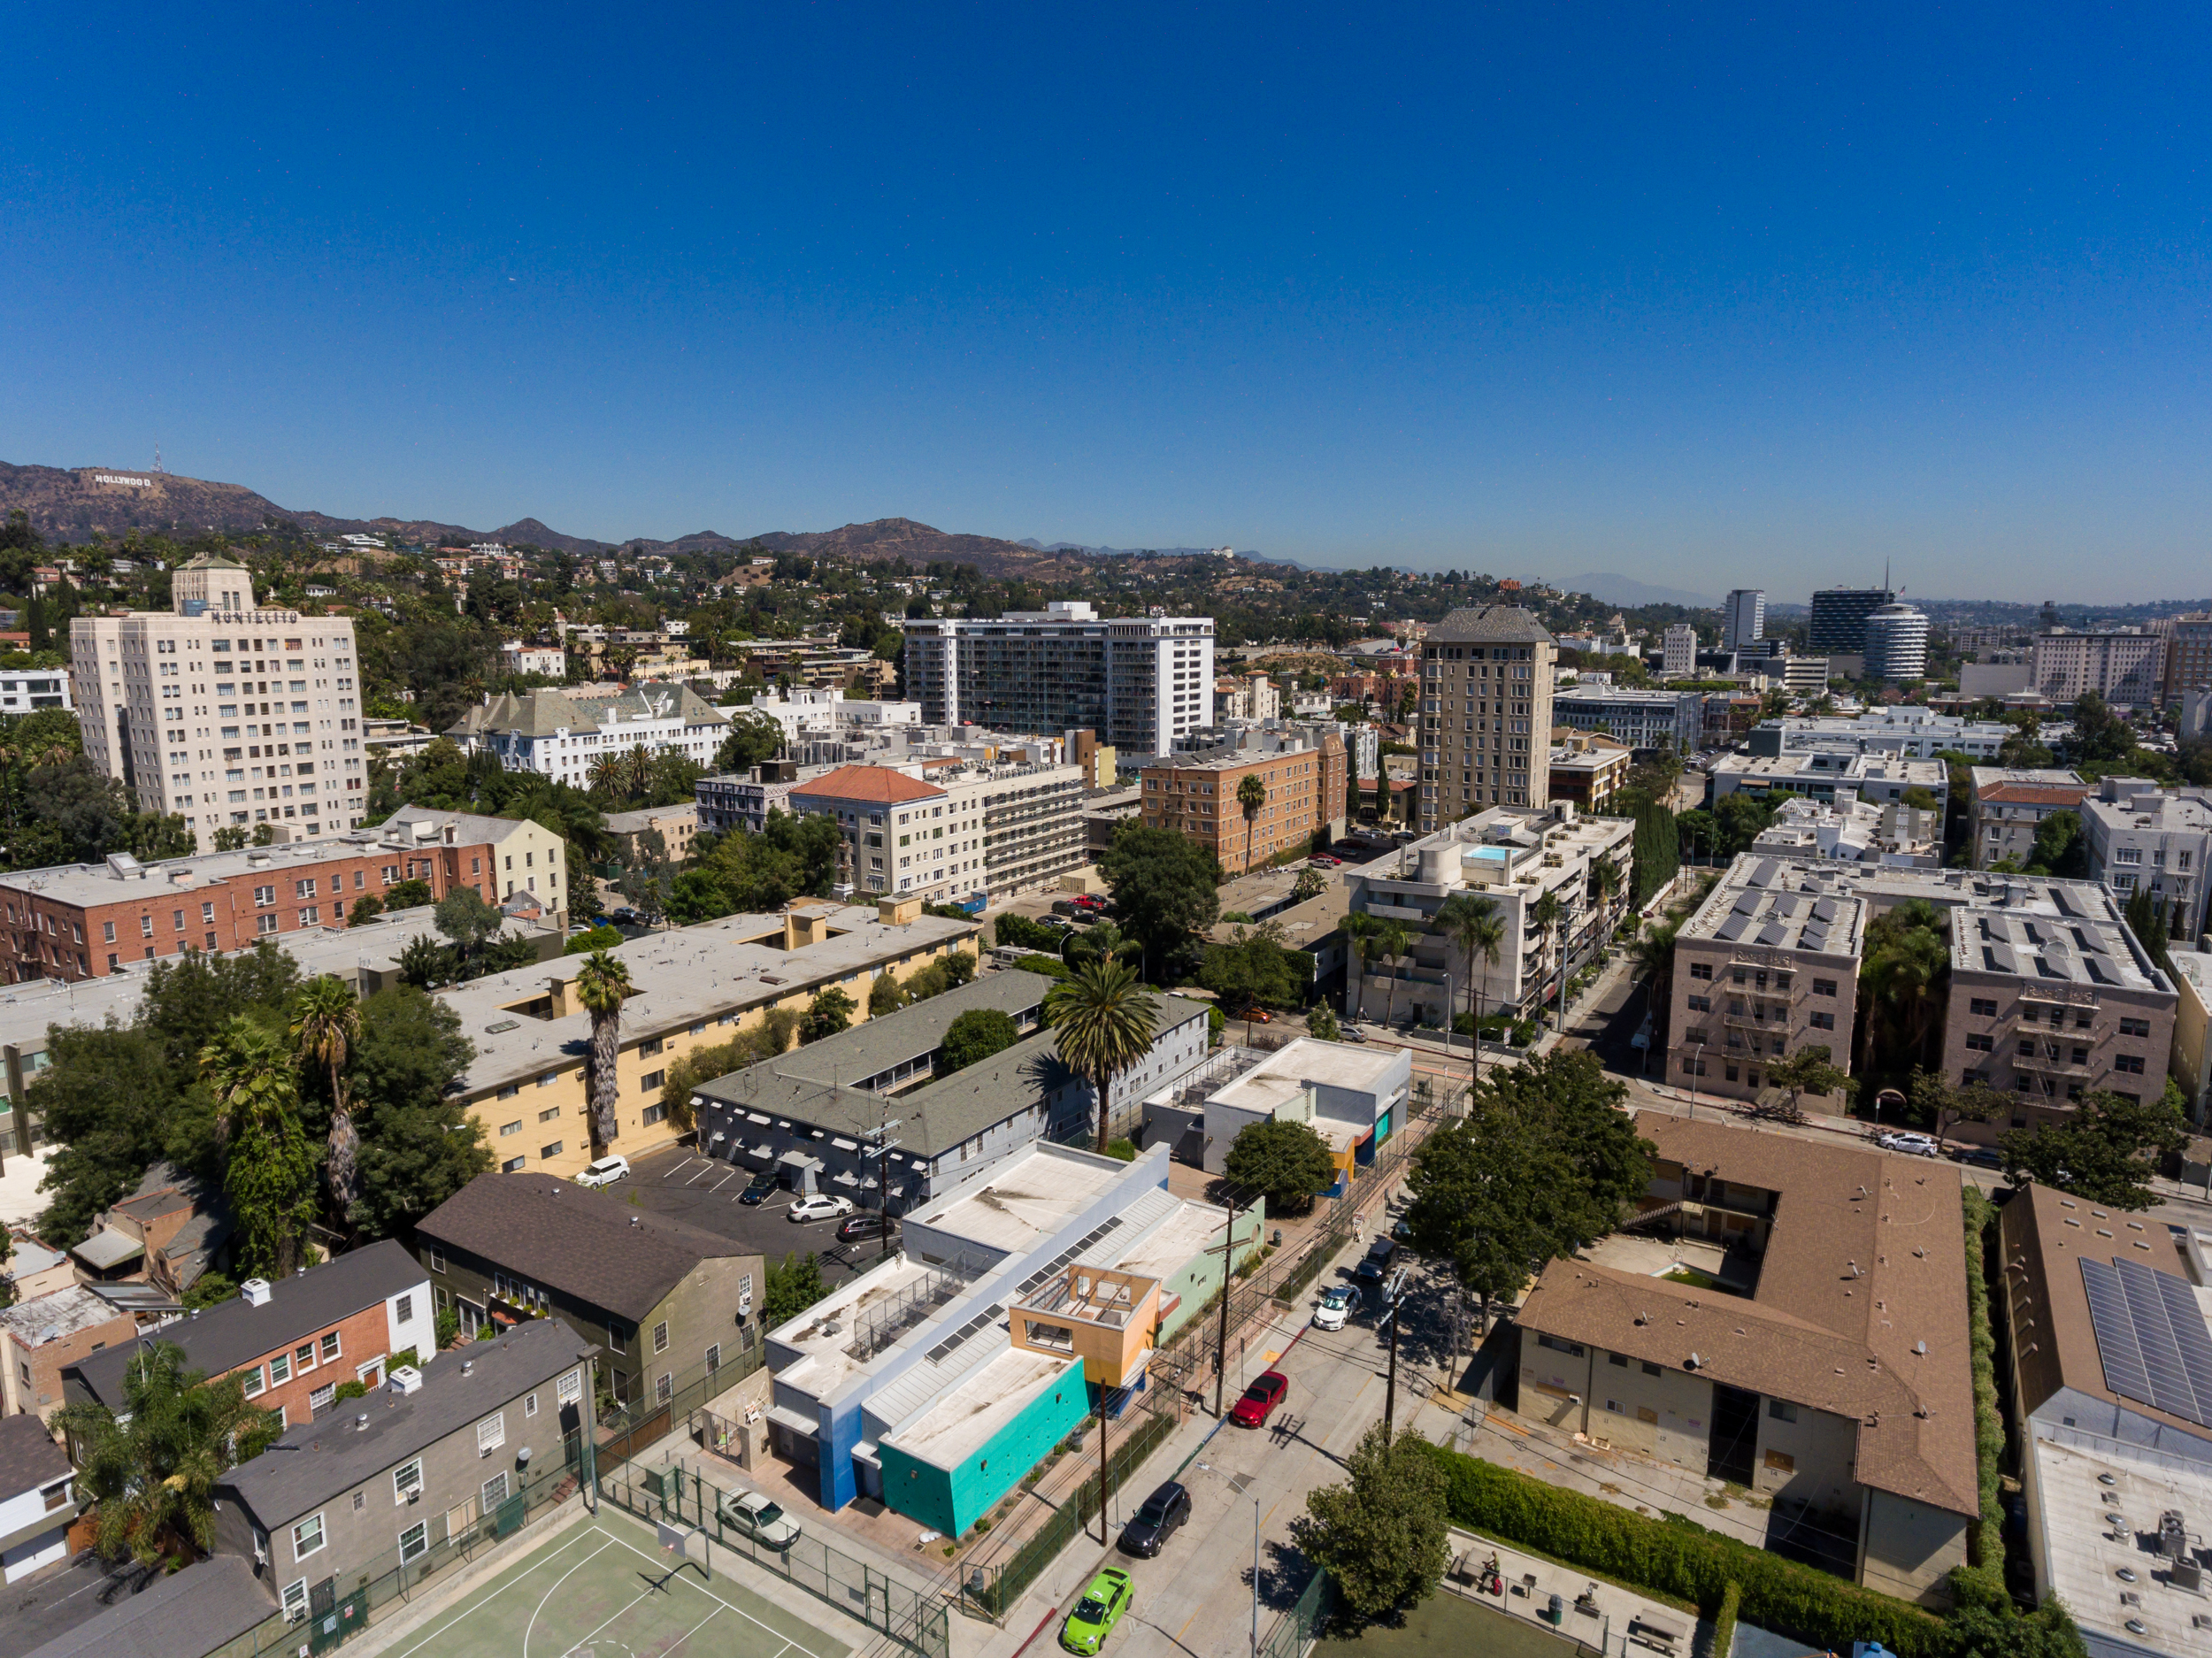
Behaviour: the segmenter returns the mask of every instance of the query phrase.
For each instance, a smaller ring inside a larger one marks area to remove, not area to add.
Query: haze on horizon
[[[1821,17],[1770,9],[1130,9],[1077,17],[1021,8],[507,9],[154,12],[36,4],[12,13],[11,127],[0,153],[1,459],[145,466],[245,484],[288,506],[496,526],[526,514],[593,537],[805,529],[901,514],[956,531],[1128,547],[1231,544],[1309,562],[1628,577],[1706,593],[1874,582],[1886,558],[1915,595],[2124,603],[2203,594],[2212,487],[2206,289],[2212,108],[2196,78],[2212,28],[2203,10],[1870,6]]]

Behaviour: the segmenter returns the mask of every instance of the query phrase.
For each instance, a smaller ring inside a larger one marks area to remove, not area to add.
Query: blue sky
[[[1131,545],[1229,543],[1311,560],[1564,575],[1602,569],[1709,592],[1756,583],[1786,598],[1893,568],[1921,595],[2134,599],[2212,593],[2206,53],[2205,9],[1919,5],[1839,7],[13,7],[0,177],[0,459],[145,465],[247,484],[288,506],[498,525],[526,513],[585,535],[805,529],[902,513],[954,530]]]

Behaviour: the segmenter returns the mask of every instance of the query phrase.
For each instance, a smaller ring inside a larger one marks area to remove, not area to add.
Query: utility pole
[[[1257,1628],[1258,1621],[1260,1562],[1260,1528],[1261,1516],[1260,1501],[1256,1496],[1254,1500],[1254,1530],[1250,1649],[1253,1658],[1257,1658],[1258,1649]]]
[[[901,1142],[889,1138],[890,1132],[902,1126],[902,1118],[880,1123],[872,1132],[879,1155],[879,1260],[887,1259],[890,1254],[890,1190],[887,1176],[888,1151]]]
[[[1216,1418],[1219,1420],[1223,1413],[1223,1393],[1226,1364],[1226,1341],[1229,1327],[1229,1309],[1234,1244],[1233,1232],[1236,1211],[1232,1191],[1225,1181],[1224,1198],[1225,1212],[1224,1241],[1219,1247],[1224,1258],[1214,1408]]]
[[[1110,1542],[1108,1510],[1110,1469],[1107,1444],[1107,1384],[1102,1377],[1099,1386],[1098,1412],[1101,1459],[1101,1483],[1100,1512],[1102,1546]]]
[[[1389,1328],[1390,1342],[1384,1421],[1386,1447],[1389,1444],[1394,1433],[1395,1379],[1397,1367],[1400,1304],[1405,1291],[1402,1284],[1397,1294],[1392,1298],[1385,1316]]]

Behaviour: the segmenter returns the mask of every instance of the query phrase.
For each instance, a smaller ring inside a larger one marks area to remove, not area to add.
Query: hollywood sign
[[[91,480],[96,483],[127,486],[136,487],[151,487],[155,480],[150,478],[105,473],[94,473]]]

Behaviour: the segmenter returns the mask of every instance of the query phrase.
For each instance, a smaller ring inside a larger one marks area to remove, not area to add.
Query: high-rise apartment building
[[[230,558],[203,555],[173,572],[172,610],[74,618],[71,628],[72,666],[81,737],[88,759],[132,792],[140,810],[181,816],[204,851],[212,851],[218,829],[269,827],[278,841],[318,838],[357,827],[366,810],[357,669],[352,620],[257,607],[250,571]]]
[[[1869,678],[1893,681],[1915,680],[1925,677],[1929,629],[1928,618],[1916,607],[1901,602],[1884,605],[1864,618],[1864,671]]]
[[[1753,642],[1764,639],[1765,593],[1759,589],[1735,589],[1728,595],[1723,608],[1724,648],[1732,651],[1740,651]]]
[[[1425,833],[1492,805],[1542,806],[1548,803],[1548,771],[1555,643],[1540,622],[1516,605],[1500,603],[1455,611],[1430,628],[1423,646],[1420,827]]]
[[[1812,595],[1807,649],[1807,655],[1863,655],[1865,649],[1865,622],[1875,611],[1894,602],[1895,592],[1886,587],[1869,589],[1827,589],[1816,591]]]
[[[1303,856],[1320,848],[1317,835],[1343,824],[1347,779],[1345,748],[1340,739],[1330,733],[1317,740],[1294,735],[1274,744],[1174,755],[1142,770],[1141,821],[1148,826],[1171,829],[1210,851],[1225,871],[1242,871],[1288,856]],[[1247,778],[1257,779],[1261,799],[1249,810],[1238,797]]]
[[[834,817],[846,843],[847,880],[860,894],[910,896],[932,902],[1010,896],[1048,884],[1084,863],[1083,780],[1080,767],[1048,759],[995,764],[947,758],[903,765],[847,765],[795,786],[788,797],[792,811]]]
[[[2032,687],[2055,703],[2069,704],[2092,691],[2116,708],[2157,706],[2163,695],[2167,640],[2158,633],[2134,629],[2103,632],[2049,631],[2037,635],[2031,657]]]
[[[1180,735],[1209,726],[1213,718],[1215,625],[1210,617],[1101,618],[1087,602],[1053,602],[1044,611],[1010,613],[996,618],[921,619],[906,621],[906,695],[921,703],[923,720],[932,724],[979,724],[1010,732],[1053,735],[1078,726],[1090,728],[1127,756],[1166,754]]]
[[[1663,673],[1669,679],[1693,678],[1695,674],[1698,641],[1695,628],[1688,624],[1674,624],[1666,629],[1663,637]]]
[[[2160,619],[2151,626],[2165,639],[2163,698],[2171,702],[2187,692],[2212,689],[2212,613],[2200,611]]]

